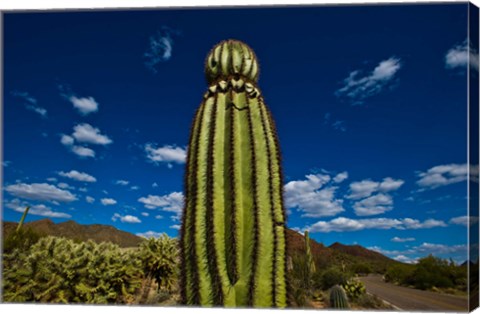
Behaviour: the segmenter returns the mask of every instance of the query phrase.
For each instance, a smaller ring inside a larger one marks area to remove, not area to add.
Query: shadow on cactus
[[[185,179],[185,203],[181,233],[182,270],[181,293],[184,304],[191,305],[240,307],[244,306],[265,307],[283,307],[287,306],[285,215],[282,194],[282,180],[280,149],[274,123],[257,84],[260,66],[252,49],[245,44],[235,40],[227,40],[216,45],[207,56],[205,66],[206,78],[209,86],[202,102],[195,115],[190,137]]]

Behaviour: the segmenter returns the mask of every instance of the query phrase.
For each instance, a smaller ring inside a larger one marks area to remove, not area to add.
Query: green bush
[[[170,291],[174,289],[177,281],[178,273],[177,275],[179,253],[178,250],[178,245],[176,240],[168,237],[165,233],[157,239],[151,238],[142,242],[138,253],[142,263],[142,267],[146,275],[156,280],[158,286],[158,290],[163,289]]]
[[[349,280],[344,284],[342,285],[347,295],[350,300],[355,300],[366,293],[366,289],[364,284],[362,282],[355,280]]]
[[[15,249],[23,250],[27,250],[40,239],[43,235],[37,232],[30,228],[21,228],[12,232],[4,239],[3,248],[3,253],[11,253]]]
[[[454,287],[462,290],[466,290],[467,275],[466,268],[458,266],[452,261],[446,260],[429,255],[429,256],[422,258],[414,265],[396,264],[389,267],[385,275],[385,280],[402,285],[414,286],[415,288],[424,290],[438,288],[452,288]]]
[[[336,285],[344,285],[351,276],[347,273],[346,273],[335,267],[331,267],[326,270],[322,272],[318,272],[313,276],[315,288],[320,289],[326,290]]]
[[[26,302],[30,301],[56,303],[93,303],[97,304],[116,303],[132,303],[134,299],[134,294],[140,285],[143,274],[140,261],[135,252],[122,250],[117,246],[110,243],[97,244],[91,241],[78,244],[71,240],[49,236],[42,238],[28,250],[24,251],[15,248],[11,253],[4,255],[4,278],[3,282],[4,302]]]

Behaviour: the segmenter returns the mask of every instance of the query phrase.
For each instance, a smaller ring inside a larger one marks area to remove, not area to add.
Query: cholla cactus
[[[229,39],[213,47],[206,60],[205,70],[209,88],[194,118],[187,159],[185,185],[185,203],[181,233],[182,271],[182,298],[184,303],[191,305],[249,306],[262,307],[286,307],[286,265],[285,214],[283,206],[280,149],[273,120],[257,85],[259,70],[258,62],[252,50],[244,43]]]
[[[342,286],[346,292],[348,297],[351,299],[356,299],[367,292],[364,284],[361,282],[357,280],[349,280],[344,284]]]

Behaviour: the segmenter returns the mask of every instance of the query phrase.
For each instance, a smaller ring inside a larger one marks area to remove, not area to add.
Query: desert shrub
[[[177,281],[178,259],[179,258],[178,245],[176,240],[168,237],[165,233],[157,239],[151,238],[142,242],[139,251],[139,257],[142,263],[142,267],[146,275],[156,280],[159,290],[162,289],[169,291],[173,290]]]
[[[451,288],[455,287],[461,289],[466,289],[467,277],[466,268],[458,266],[452,261],[450,261],[429,255],[429,256],[422,258],[414,265],[397,264],[390,266],[385,275],[385,279],[388,281],[403,285],[408,285],[413,286],[418,289],[424,289],[422,290],[437,288]]]
[[[351,276],[347,273],[346,273],[335,267],[331,267],[326,270],[320,273],[317,272],[314,276],[314,285],[316,288],[326,290],[336,285],[344,285]]]
[[[365,293],[360,296],[353,302],[354,304],[362,309],[392,309],[392,307],[386,304],[380,299],[377,296],[368,294]]]
[[[351,267],[352,272],[356,274],[367,275],[370,273],[372,273],[372,268],[369,264],[365,263],[358,262],[358,263],[353,264]]]
[[[344,284],[342,286],[344,289],[347,295],[350,300],[355,300],[366,293],[366,289],[364,284],[361,282],[357,280],[351,280],[353,279],[349,280]]]
[[[11,253],[15,249],[23,250],[27,250],[40,239],[42,235],[30,228],[21,228],[12,232],[4,239],[3,248],[3,253]]]
[[[98,244],[91,241],[78,244],[71,240],[51,236],[42,238],[35,244],[25,251],[15,249],[10,253],[4,255],[4,278],[3,282],[4,302],[33,302],[68,303],[93,303],[97,304],[116,303],[131,303],[134,299],[134,293],[140,285],[143,274],[140,261],[134,252],[128,251],[123,251],[116,245],[109,243]]]
[[[393,264],[388,267],[384,277],[387,282],[389,282],[399,284],[408,285],[411,281],[415,267],[414,265],[401,264],[399,263],[397,264]]]

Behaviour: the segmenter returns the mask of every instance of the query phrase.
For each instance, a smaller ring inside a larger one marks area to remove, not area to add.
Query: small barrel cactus
[[[335,309],[348,309],[349,307],[347,298],[346,294],[344,290],[341,286],[337,285],[336,285],[331,288],[330,293],[330,306]]]
[[[185,177],[185,201],[181,231],[181,295],[184,305],[223,306],[285,307],[287,303],[285,217],[283,203],[280,149],[274,122],[257,85],[259,70],[258,62],[253,51],[244,43],[234,40],[227,40],[216,45],[207,56],[205,67],[208,89],[194,119],[189,141]]]

